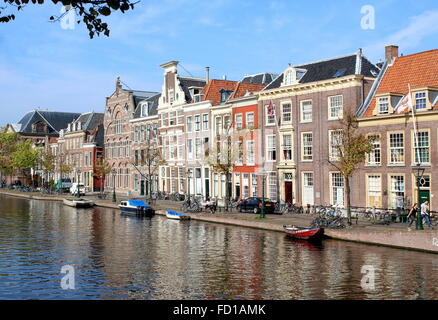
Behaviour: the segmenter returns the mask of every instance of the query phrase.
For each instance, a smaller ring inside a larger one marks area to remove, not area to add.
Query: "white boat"
[[[62,200],[65,206],[66,205],[71,207],[82,208],[86,208],[94,206],[94,201],[85,199],[77,198],[79,199],[66,198]]]
[[[179,220],[189,220],[190,218],[190,216],[186,214],[180,213],[166,209],[166,217],[170,219]]]
[[[137,215],[147,216],[151,216],[155,214],[155,210],[150,206],[142,200],[124,200],[120,202],[119,207],[122,212],[126,214]]]

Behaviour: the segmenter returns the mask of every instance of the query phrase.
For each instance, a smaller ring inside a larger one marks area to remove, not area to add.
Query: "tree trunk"
[[[348,224],[351,225],[351,211],[350,192],[350,182],[349,177],[346,177],[345,180],[345,197],[347,216]]]

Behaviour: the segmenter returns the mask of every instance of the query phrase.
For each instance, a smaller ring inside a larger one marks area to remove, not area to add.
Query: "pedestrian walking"
[[[414,203],[414,204],[410,210],[408,215],[407,217],[409,221],[408,230],[411,230],[411,228],[410,228],[412,224],[416,219],[418,212],[419,208],[417,203]]]
[[[433,229],[432,225],[430,221],[429,210],[429,204],[428,200],[425,200],[423,204],[421,206],[421,215],[422,219],[425,219],[427,225],[428,225],[430,229]]]

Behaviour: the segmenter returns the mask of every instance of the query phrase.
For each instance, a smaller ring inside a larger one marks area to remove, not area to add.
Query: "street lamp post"
[[[190,179],[192,174],[191,169],[187,169],[187,179],[188,189],[187,187],[188,191],[188,205],[190,206]]]
[[[112,169],[113,179],[113,191],[112,202],[116,203],[115,202],[117,201],[116,198],[115,186],[116,178],[116,169],[114,168]]]
[[[421,213],[420,194],[420,181],[424,173],[425,169],[420,166],[420,163],[417,163],[412,169],[416,178],[417,194],[417,199],[418,207],[420,208],[420,212],[417,215],[416,226],[416,230],[424,230],[422,220]]]

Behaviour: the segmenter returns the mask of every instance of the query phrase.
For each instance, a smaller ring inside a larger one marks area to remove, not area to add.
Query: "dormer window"
[[[221,101],[220,101],[221,103],[225,103],[228,99],[230,96],[232,92],[231,90],[221,89],[220,91],[221,97]]]
[[[193,97],[194,102],[201,102],[203,97],[203,94],[195,94]]]
[[[415,109],[418,110],[425,110],[426,108],[426,92],[424,91],[420,92],[415,93]]]
[[[378,106],[379,114],[387,114],[389,111],[389,98],[387,97],[382,97],[378,98]]]
[[[141,107],[141,117],[147,117],[148,115],[149,108],[147,107],[149,107],[149,103],[147,102],[143,103],[142,103],[140,107]]]
[[[300,69],[289,66],[284,73],[284,77],[283,79],[282,86],[286,86],[293,85],[299,83],[299,82],[306,72],[306,70],[304,69]]]

